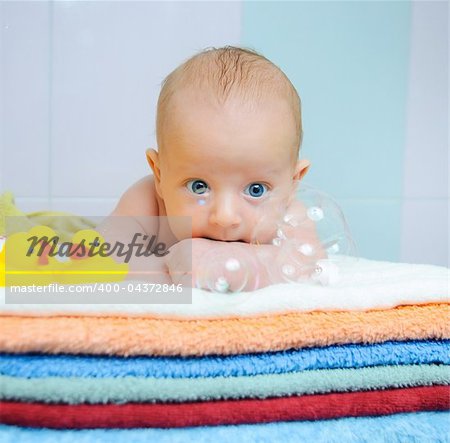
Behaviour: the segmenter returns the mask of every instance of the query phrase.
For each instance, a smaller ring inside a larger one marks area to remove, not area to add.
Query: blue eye
[[[199,180],[190,180],[186,185],[191,192],[198,195],[204,194],[208,190],[208,186],[205,181]]]
[[[248,186],[244,192],[252,197],[257,198],[262,196],[268,190],[267,186],[261,183],[253,183]]]

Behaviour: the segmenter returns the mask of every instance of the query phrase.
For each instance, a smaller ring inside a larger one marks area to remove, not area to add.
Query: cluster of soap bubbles
[[[196,282],[197,287],[220,293],[248,291],[253,290],[259,287],[259,273],[256,271],[258,268],[255,257],[247,253],[241,248],[234,248],[230,245],[226,250],[222,248],[212,248],[203,258],[202,263],[197,271]],[[233,249],[236,249],[234,254]]]
[[[261,215],[254,229],[251,242],[256,248],[258,260],[263,264],[271,282],[276,283],[282,282],[311,283],[323,285],[332,285],[338,283],[340,278],[340,268],[342,264],[357,259],[356,248],[343,214],[338,204],[328,195],[311,187],[303,185],[297,189],[295,197],[287,209],[285,205],[270,209]],[[216,248],[205,254],[201,273],[197,276],[197,287],[220,293],[250,291],[259,287],[259,269],[254,255],[245,253],[241,247],[234,255],[232,249]],[[266,248],[271,245],[270,251]]]

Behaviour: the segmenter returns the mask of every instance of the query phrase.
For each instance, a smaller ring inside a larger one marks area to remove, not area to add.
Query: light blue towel
[[[223,426],[173,429],[87,430],[56,430],[23,428],[12,426],[0,426],[0,440],[4,443],[25,443],[29,442],[50,443],[83,443],[92,442],[119,443],[123,442],[144,443],[152,442],[171,443],[193,442],[198,443],[227,443],[236,441],[266,443],[280,442],[287,443],[293,442],[336,443],[355,443],[368,442],[373,443],[436,442],[449,442],[448,437],[450,414],[446,412],[424,412],[375,417],[363,417],[313,421],[293,422],[281,422],[265,424]]]
[[[127,377],[183,378],[244,376],[249,375],[278,374],[319,369],[357,368],[386,365],[436,364],[450,364],[450,340],[431,341],[385,342],[381,344],[333,346],[268,353],[226,356],[188,357],[117,357],[62,355],[46,355],[36,354],[32,355],[0,354],[0,374],[9,376],[28,378],[59,377],[89,377],[104,378]]]

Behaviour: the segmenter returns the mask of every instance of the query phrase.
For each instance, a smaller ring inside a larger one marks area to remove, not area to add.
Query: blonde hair
[[[185,87],[193,88],[199,91],[213,91],[215,98],[219,104],[223,104],[230,96],[235,95],[248,102],[257,100],[267,96],[277,96],[287,99],[292,109],[296,127],[296,146],[295,159],[297,159],[303,136],[301,114],[301,102],[297,91],[283,71],[269,60],[255,51],[249,49],[230,46],[219,48],[209,48],[190,58],[178,67],[166,77],[162,84],[157,106],[156,127],[157,142],[160,152],[163,145],[163,127],[169,113],[168,108],[172,97],[176,91]]]

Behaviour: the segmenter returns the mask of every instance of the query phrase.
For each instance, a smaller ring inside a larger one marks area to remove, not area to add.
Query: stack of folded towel
[[[20,435],[43,441],[48,438],[79,438],[84,431],[99,441],[130,438],[134,441],[192,439],[196,441],[225,440],[240,438],[249,441],[305,440],[330,441],[343,435],[370,438],[376,428],[377,436],[395,442],[394,434],[419,438],[424,435],[437,439],[446,436],[450,390],[449,269],[434,266],[398,264],[361,260],[342,270],[340,283],[330,287],[311,285],[280,284],[249,293],[230,295],[194,290],[192,305],[5,305],[3,287],[0,323],[0,396],[1,417],[0,436],[13,439]],[[66,429],[61,431],[28,428]]]

